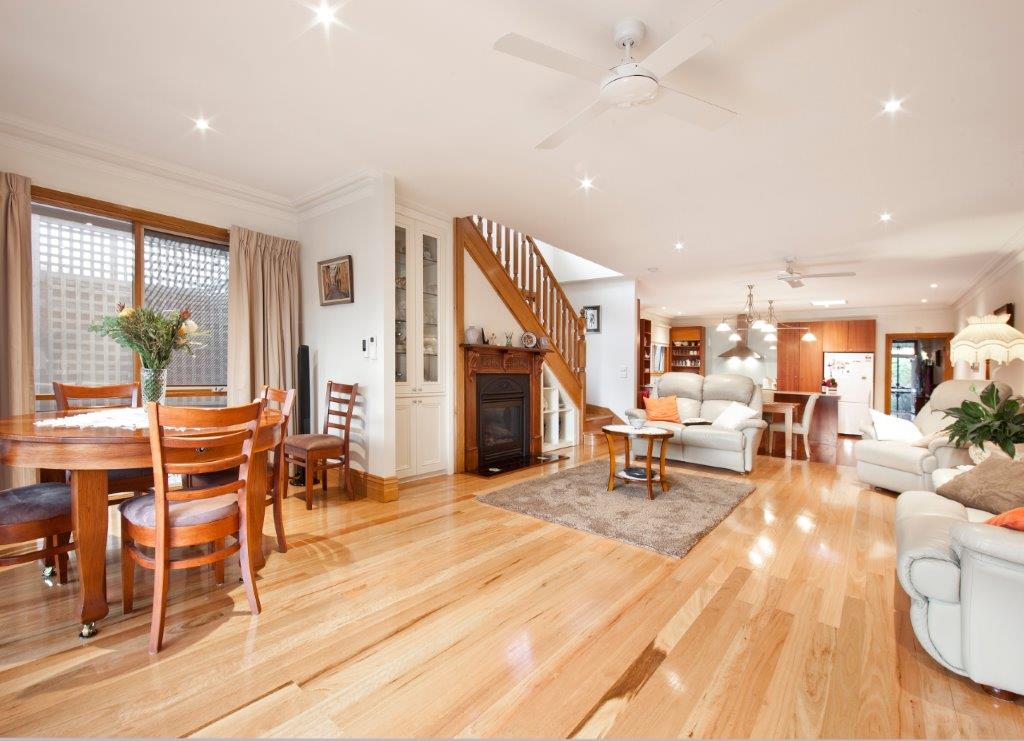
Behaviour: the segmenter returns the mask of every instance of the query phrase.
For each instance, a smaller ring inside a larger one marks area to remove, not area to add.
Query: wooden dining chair
[[[133,610],[134,568],[138,565],[154,571],[154,591],[149,651],[155,654],[162,647],[170,571],[214,564],[219,581],[223,582],[223,560],[239,552],[242,577],[251,613],[258,615],[261,609],[247,543],[247,483],[249,460],[265,402],[260,401],[241,406],[215,409],[165,406],[154,403],[148,405],[151,450],[155,475],[154,493],[127,500],[120,505],[123,609],[126,614]],[[169,475],[183,476],[235,469],[237,473],[232,480],[214,486],[171,490],[168,483]],[[172,556],[171,549],[206,544],[211,552],[201,555]],[[233,537],[235,542],[225,546],[227,536]],[[142,548],[151,549],[152,555],[145,553]]]
[[[91,410],[125,406],[142,407],[141,387],[139,383],[91,386],[67,384],[52,381],[57,409],[61,411],[78,410]],[[130,493],[134,495],[146,491],[154,485],[152,468],[133,468],[108,470],[108,496],[120,493]],[[115,404],[96,404],[100,400],[114,400]],[[82,404],[75,403],[80,401],[95,402]],[[119,503],[116,499],[113,504]]]
[[[40,483],[0,491],[0,547],[38,540],[44,541],[43,547],[32,551],[10,555],[0,555],[0,566],[16,565],[44,559],[46,565],[43,578],[51,577],[54,562],[60,584],[66,584],[68,580],[68,552],[76,546],[70,541],[73,527],[70,485],[64,483]]]
[[[284,447],[290,417],[296,394],[294,389],[284,390],[264,385],[261,390],[260,399],[266,401],[269,409],[271,404],[277,404],[281,414],[280,429],[280,440],[274,451],[272,460],[268,460],[268,491],[267,504],[272,505],[278,548],[282,553],[287,551],[287,545],[283,517],[283,499],[287,497],[288,489],[287,463],[285,461]],[[205,487],[214,486],[231,480],[237,473],[237,468],[232,470],[192,475],[190,479],[192,486]]]
[[[350,473],[350,445],[351,423],[359,388],[358,384],[351,385],[328,381],[327,386],[323,434],[302,434],[289,436],[284,442],[285,462],[305,469],[305,498],[307,511],[313,507],[314,479],[319,476],[323,491],[327,491],[327,470],[340,469],[343,488],[351,498],[352,492]],[[332,434],[330,430],[338,430],[340,434]]]

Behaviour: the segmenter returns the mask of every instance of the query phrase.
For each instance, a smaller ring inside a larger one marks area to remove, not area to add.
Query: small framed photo
[[[340,257],[317,262],[318,280],[321,306],[354,303],[352,256]]]
[[[601,329],[601,306],[584,306],[580,312],[584,320],[585,329],[586,333],[600,333]]]

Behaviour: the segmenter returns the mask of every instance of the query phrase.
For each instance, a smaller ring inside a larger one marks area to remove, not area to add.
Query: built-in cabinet
[[[396,215],[394,258],[395,262],[395,377],[396,399],[396,475],[401,478],[441,472],[448,468],[449,402],[452,312],[450,291],[451,261],[450,229],[440,221],[427,217],[417,218],[414,212],[402,210]]]
[[[777,361],[778,390],[810,392],[819,392],[824,370],[824,352],[875,352],[876,320],[829,320],[831,321],[786,322],[797,326],[783,326],[778,328]],[[808,331],[815,337],[808,341],[802,339]]]

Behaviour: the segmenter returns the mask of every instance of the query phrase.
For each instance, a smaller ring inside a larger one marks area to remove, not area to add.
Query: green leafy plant
[[[200,333],[197,324],[191,319],[189,310],[161,312],[146,308],[135,308],[117,304],[117,314],[106,316],[89,327],[91,331],[110,338],[123,347],[139,354],[143,368],[157,371],[167,369],[174,350],[185,350],[191,354],[195,348],[201,346],[194,340]]]
[[[959,407],[945,410],[945,414],[954,419],[953,423],[945,428],[951,442],[962,447],[973,445],[984,448],[986,442],[993,442],[1012,459],[1015,455],[1015,444],[1024,443],[1024,412],[1018,398],[1010,397],[1000,401],[998,392],[994,383],[990,383],[981,393],[978,401],[964,400]]]

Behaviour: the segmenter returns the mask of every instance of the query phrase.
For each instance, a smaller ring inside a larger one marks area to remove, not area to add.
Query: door
[[[415,291],[414,267],[411,263],[413,232],[412,223],[396,216],[395,237],[395,371],[396,393],[400,395],[409,393],[412,385],[414,359],[409,352],[411,339],[410,334],[414,328],[414,315],[415,306],[412,300]]]
[[[442,397],[434,396],[414,400],[413,421],[412,429],[415,439],[413,446],[414,454],[415,474],[423,474],[441,470],[445,468],[444,444],[445,436]]]
[[[444,391],[443,377],[445,356],[442,350],[442,332],[444,328],[444,318],[441,313],[445,304],[443,293],[444,285],[442,267],[445,262],[443,233],[417,221],[416,225],[417,293],[416,319],[417,323],[418,346],[409,350],[416,353],[416,380],[413,389],[414,393],[438,394]]]
[[[414,401],[407,398],[396,398],[396,430],[395,434],[396,454],[396,477],[401,478],[414,474],[414,447],[416,439],[413,420],[413,411]]]

